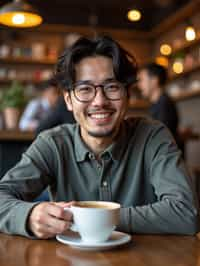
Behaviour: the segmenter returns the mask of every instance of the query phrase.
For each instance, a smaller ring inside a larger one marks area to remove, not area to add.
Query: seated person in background
[[[21,161],[3,177],[0,183],[0,231],[12,234],[17,234],[44,239],[53,237],[57,234],[63,234],[69,229],[73,218],[71,213],[63,208],[71,205],[71,201],[90,200],[115,201],[122,205],[120,212],[120,221],[117,230],[133,233],[160,234],[185,234],[192,235],[197,232],[198,213],[190,177],[186,169],[179,150],[171,135],[164,125],[156,121],[136,117],[125,120],[125,115],[127,111],[130,92],[132,85],[136,80],[136,63],[134,58],[129,54],[116,42],[108,37],[98,37],[94,39],[81,38],[59,58],[56,75],[63,90],[64,98],[69,110],[72,111],[77,122],[76,124],[65,124],[41,133],[23,155]],[[44,190],[48,185],[53,201],[36,203],[30,201]]]
[[[143,97],[149,100],[151,104],[149,111],[152,118],[160,121],[164,123],[168,127],[175,139],[179,147],[183,151],[183,144],[180,139],[178,132],[178,127],[179,121],[178,112],[175,104],[168,94],[166,93],[165,89],[165,85],[167,81],[167,70],[162,66],[155,63],[151,63],[142,67],[139,72],[138,77],[139,78],[138,82],[138,86],[142,93]]]
[[[40,120],[38,126],[35,131],[36,135],[40,133],[41,131],[66,123],[75,123],[75,120],[72,112],[70,112],[67,108],[63,95],[61,95],[58,100],[55,106],[50,110],[48,112],[44,118]]]
[[[20,130],[26,131],[26,130],[30,131],[34,131],[38,126],[39,122],[45,117],[47,113],[56,103],[60,94],[60,91],[57,86],[56,81],[53,77],[52,79],[43,82],[38,88],[39,89],[41,94],[38,98],[31,100],[25,109],[20,120],[19,125]]]

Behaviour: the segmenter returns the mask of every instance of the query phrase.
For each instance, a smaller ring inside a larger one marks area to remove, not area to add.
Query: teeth
[[[103,119],[109,117],[110,114],[92,114],[91,117],[98,119]]]

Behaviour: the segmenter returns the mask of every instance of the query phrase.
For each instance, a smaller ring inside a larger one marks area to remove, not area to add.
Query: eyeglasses
[[[126,92],[125,86],[121,83],[117,81],[110,81],[102,84],[95,85],[90,83],[83,82],[75,83],[73,87],[73,89],[74,95],[77,100],[81,102],[88,102],[92,101],[95,97],[97,93],[97,87],[102,88],[105,99],[106,98],[109,100],[116,101],[114,100],[119,100],[125,96]]]

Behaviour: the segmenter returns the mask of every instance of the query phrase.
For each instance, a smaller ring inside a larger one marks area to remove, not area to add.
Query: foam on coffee
[[[95,201],[84,201],[80,202],[76,202],[74,206],[80,207],[82,208],[86,208],[103,209],[114,209],[119,208],[119,204],[111,202]]]

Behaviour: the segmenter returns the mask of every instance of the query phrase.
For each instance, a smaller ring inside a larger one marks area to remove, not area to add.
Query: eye
[[[87,94],[93,92],[93,88],[91,86],[87,85],[79,85],[81,86],[77,86],[75,89],[77,93],[82,94]]]
[[[121,87],[119,83],[118,83],[112,82],[114,83],[110,83],[105,85],[105,89],[111,91],[117,91],[121,89]]]

